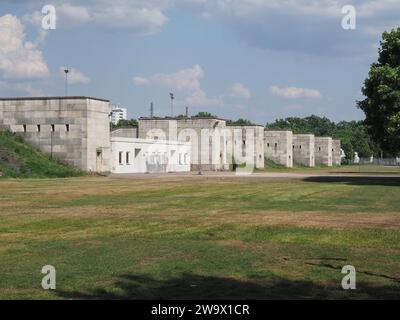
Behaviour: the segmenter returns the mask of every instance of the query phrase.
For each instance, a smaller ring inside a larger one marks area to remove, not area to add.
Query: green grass
[[[400,212],[399,183],[383,179],[356,181],[352,180],[335,183],[288,180],[188,177],[172,177],[159,179],[148,178],[132,180],[104,178],[86,178],[0,181],[0,299],[147,299],[156,298],[167,299],[226,298],[239,299],[320,298],[339,299],[362,298],[400,298]],[[356,266],[358,291],[345,291],[341,289],[341,268],[348,264]],[[41,289],[41,267],[49,264],[55,266],[57,271],[57,290],[49,292]]]
[[[288,168],[282,165],[276,163],[270,160],[265,160],[265,169],[256,169],[256,172],[293,173],[313,173],[320,174],[324,173],[331,174],[369,174],[400,174],[400,166],[390,166],[368,165],[346,165],[329,167],[320,165],[312,168],[307,167],[295,164],[293,168]]]
[[[10,132],[0,132],[0,171],[4,177],[13,178],[54,178],[75,177],[84,175],[84,173],[79,170],[55,160],[51,159],[34,148],[25,143],[21,138]]]

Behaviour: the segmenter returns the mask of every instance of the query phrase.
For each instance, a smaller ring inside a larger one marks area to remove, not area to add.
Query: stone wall
[[[120,128],[116,129],[111,132],[111,137],[130,138],[138,138],[138,129],[137,127],[133,127],[131,128]]]
[[[201,165],[201,170],[210,171],[222,170],[226,169],[228,163],[226,155],[226,120],[215,118],[201,118],[194,117],[190,118],[139,118],[139,138],[144,139],[148,138],[152,139],[169,140],[175,140],[183,142],[191,142],[192,147],[191,158],[191,169],[195,171],[199,170],[199,162]]]
[[[341,164],[341,141],[339,140],[332,140],[332,159],[333,165],[338,166],[342,165]]]
[[[293,133],[290,131],[264,131],[265,141],[265,158],[274,162],[285,166],[289,168],[293,167]]]
[[[293,134],[293,163],[301,165],[308,167],[315,167],[315,136],[310,134]]]
[[[256,125],[248,126],[245,125],[241,126],[230,126],[230,125],[226,127],[231,131],[232,144],[230,149],[232,149],[228,151],[228,157],[232,156],[238,164],[249,163],[256,168],[264,168],[265,165],[264,160],[264,127]],[[235,157],[233,148],[236,148],[236,153],[242,153]]]
[[[4,129],[8,129],[20,135],[28,143],[33,145],[46,154],[84,170],[96,172],[110,172],[110,133],[108,117],[109,101],[100,99],[85,97],[44,97],[42,98],[6,98],[0,99],[0,126]]]
[[[316,137],[315,140],[315,163],[318,165],[323,165],[331,167],[332,165],[332,138],[328,137]]]

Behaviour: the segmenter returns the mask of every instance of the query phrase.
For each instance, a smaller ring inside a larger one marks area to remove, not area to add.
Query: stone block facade
[[[293,134],[293,159],[294,163],[300,165],[308,167],[315,167],[315,136],[311,134]]]
[[[265,164],[264,157],[264,127],[256,125],[248,125],[236,126],[228,125],[227,128],[230,132],[230,138],[228,143],[228,147],[231,141],[232,144],[230,149],[229,147],[228,156],[226,157],[234,159],[237,164],[248,164],[256,168],[264,168]]]
[[[139,138],[144,139],[153,139],[168,140],[184,142],[190,142],[192,147],[191,158],[191,170],[217,171],[226,169],[229,163],[227,159],[226,144],[226,121],[218,118],[209,118],[190,117],[186,118],[139,118]]]
[[[265,148],[265,159],[271,160],[286,167],[291,168],[293,167],[293,133],[290,131],[264,131],[265,142],[264,146]]]
[[[341,149],[341,141],[339,140],[332,140],[332,159],[333,165],[338,166],[340,167],[342,158],[340,157],[342,156]]]
[[[86,97],[43,97],[39,98],[0,98],[0,127],[16,133],[22,137],[28,143],[36,147],[44,153],[86,171],[101,172],[110,172],[110,128],[108,119],[109,101],[101,99]]]
[[[322,165],[330,167],[332,166],[332,152],[333,148],[332,143],[332,138],[328,137],[316,137],[315,140],[315,163],[318,165]]]

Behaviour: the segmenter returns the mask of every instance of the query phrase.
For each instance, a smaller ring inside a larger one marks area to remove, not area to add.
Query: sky
[[[361,88],[371,65],[376,60],[382,32],[398,27],[400,23],[400,0],[150,0],[92,0],[81,1],[0,0],[0,97],[29,96],[65,96],[64,67],[69,67],[68,94],[90,96],[109,99],[113,103],[127,108],[131,118],[149,115],[150,103],[154,103],[155,116],[170,116],[170,91],[175,94],[174,115],[183,114],[187,106],[191,115],[206,111],[227,119],[245,118],[260,124],[291,116],[308,116],[313,114],[327,117],[335,121],[364,119],[363,113],[356,108],[356,101],[363,99]],[[53,5],[56,15],[55,29],[45,30],[41,24],[49,11],[41,12],[45,5]],[[350,11],[342,11],[348,4],[355,9],[355,19],[348,20]],[[342,28],[355,20],[355,29]]]

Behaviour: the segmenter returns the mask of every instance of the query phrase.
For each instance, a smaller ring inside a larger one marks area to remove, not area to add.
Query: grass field
[[[83,176],[87,174],[73,167],[60,162],[45,155],[40,152],[35,148],[24,142],[22,138],[13,133],[7,131],[2,133],[0,130],[0,177],[17,178],[59,178]]]
[[[183,177],[170,177],[159,179],[78,178],[51,180],[0,180],[0,299],[166,299],[227,298],[236,299],[323,298],[338,299],[361,298],[400,298],[400,180],[380,179],[343,179],[336,182],[290,180]],[[57,290],[49,292],[41,289],[41,267],[49,264],[55,266],[57,271]],[[357,271],[357,291],[344,291],[341,287],[341,268],[346,265],[354,265]]]

